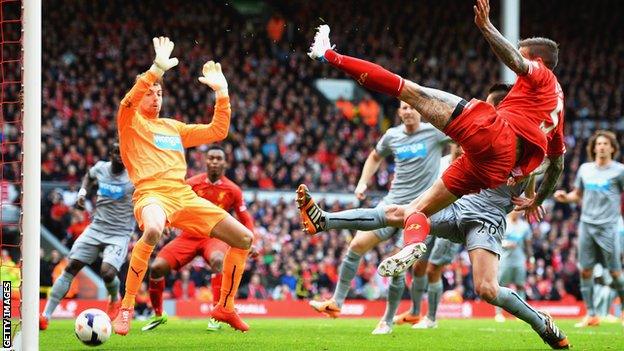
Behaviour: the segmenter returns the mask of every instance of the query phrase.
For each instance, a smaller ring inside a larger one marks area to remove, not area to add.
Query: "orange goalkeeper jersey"
[[[137,81],[121,102],[117,118],[121,156],[130,177],[137,190],[147,182],[151,183],[150,188],[156,185],[150,182],[174,181],[184,185],[187,169],[184,148],[192,147],[222,140],[227,136],[229,127],[231,111],[229,97],[218,98],[216,104],[212,122],[208,124],[186,124],[176,120],[165,118],[148,118],[141,115],[138,109],[141,99],[159,77],[147,70]]]

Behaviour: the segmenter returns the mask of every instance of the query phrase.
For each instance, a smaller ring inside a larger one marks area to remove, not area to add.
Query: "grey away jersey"
[[[98,161],[89,171],[90,177],[97,179],[98,183],[97,197],[95,214],[92,222],[90,228],[98,232],[108,235],[130,236],[135,227],[135,220],[133,211],[132,195],[134,188],[125,169],[120,175],[113,175],[111,168],[111,162]]]
[[[376,145],[376,150],[382,157],[393,156],[395,164],[395,172],[389,193],[386,197],[390,203],[401,204],[407,203],[418,196],[433,184],[438,175],[440,161],[444,147],[444,142],[450,139],[430,124],[421,122],[418,130],[412,134],[407,134],[404,124],[388,129]]]
[[[525,265],[526,256],[524,251],[525,247],[525,241],[531,236],[531,229],[529,223],[519,218],[514,224],[508,220],[504,240],[510,241],[515,244],[515,248],[504,249],[502,258],[507,265]]]
[[[583,192],[581,221],[592,224],[598,225],[617,222],[621,216],[620,199],[620,195],[624,190],[624,165],[613,160],[610,164],[600,167],[594,162],[585,163],[580,166],[575,181],[575,187]]]

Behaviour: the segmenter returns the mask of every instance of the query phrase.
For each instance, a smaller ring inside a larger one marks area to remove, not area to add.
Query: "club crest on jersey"
[[[125,194],[125,190],[123,186],[108,183],[100,182],[99,181],[97,195],[100,196],[110,198],[114,200],[118,200],[122,198]]]
[[[427,147],[424,142],[417,143],[400,146],[396,149],[396,158],[401,161],[413,158],[418,158],[418,157],[422,158],[426,157],[427,153]]]
[[[420,225],[416,223],[412,223],[411,225],[404,229],[407,231],[417,230],[421,228],[421,225]]]
[[[179,151],[182,152],[184,151],[180,136],[173,135],[154,134],[154,145],[163,150]]]

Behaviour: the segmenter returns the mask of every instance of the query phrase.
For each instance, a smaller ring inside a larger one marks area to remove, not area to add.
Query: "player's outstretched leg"
[[[53,285],[43,312],[39,317],[39,330],[46,330],[48,326],[52,314],[60,302],[65,296],[69,290],[73,280],[80,270],[84,267],[85,263],[82,262],[75,259],[70,259],[69,263],[60,276],[56,280]]]
[[[346,229],[366,231],[374,230],[384,228],[390,224],[386,219],[386,208],[382,207],[353,209],[331,213],[323,211],[316,203],[313,199],[306,185],[302,184],[298,186],[296,199],[300,214],[303,231],[311,235],[324,231],[334,229]]]
[[[498,257],[494,252],[480,248],[469,250],[469,254],[473,267],[473,274],[475,289],[477,293],[482,299],[495,306],[499,306],[509,313],[522,320],[531,326],[542,339],[546,343],[553,349],[568,349],[570,345],[566,336],[555,324],[552,318],[546,313],[536,310],[524,301],[511,289],[499,286],[497,277],[498,261]]]
[[[341,55],[334,51],[329,39],[330,28],[326,25],[321,25],[316,32],[313,43],[308,54],[311,58],[323,62],[327,62],[351,76],[359,84],[369,89],[396,97],[409,104],[419,111],[425,120],[442,131],[450,121],[453,114],[463,99],[447,92],[420,86],[395,74],[376,64],[345,55]]]

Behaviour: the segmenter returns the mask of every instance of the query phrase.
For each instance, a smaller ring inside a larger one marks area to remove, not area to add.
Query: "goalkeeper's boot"
[[[130,329],[130,325],[133,317],[134,308],[124,308],[122,307],[119,312],[116,318],[112,321],[113,330],[116,334],[124,336],[128,334]]]
[[[234,311],[227,311],[222,305],[216,305],[211,312],[211,317],[216,320],[222,322],[229,324],[233,328],[240,331],[245,332],[249,330],[249,325],[242,320],[238,314]]]
[[[379,275],[386,277],[396,276],[404,272],[412,266],[414,262],[424,254],[427,249],[425,244],[421,242],[407,245],[397,253],[383,260],[379,265],[377,270]]]
[[[565,334],[555,325],[554,321],[551,316],[547,313],[542,311],[538,311],[538,312],[544,320],[546,327],[545,331],[539,334],[543,341],[547,344],[553,349],[569,349],[570,345],[568,340]]]
[[[47,329],[49,324],[49,321],[42,313],[39,317],[39,330],[41,330],[42,331]]]
[[[222,326],[221,323],[213,318],[210,318],[208,322],[207,329],[207,331],[220,331],[222,330]]]
[[[575,324],[574,327],[579,328],[589,327],[598,326],[600,325],[600,321],[599,317],[595,316],[585,316],[582,320]]]
[[[107,313],[108,317],[112,320],[114,320],[117,316],[121,307],[121,300],[118,295],[117,300],[113,301],[110,298],[107,307]]]
[[[168,320],[168,316],[166,312],[163,311],[161,316],[154,315],[146,325],[142,327],[141,331],[147,331],[152,330],[159,326],[163,324],[166,324]]]
[[[337,305],[334,299],[324,301],[317,301],[313,300],[309,301],[309,305],[313,308],[318,312],[323,314],[331,318],[335,318],[339,317],[342,308]]]
[[[322,62],[328,62],[324,56],[326,51],[335,48],[331,44],[329,38],[330,29],[328,25],[320,25],[317,29],[313,42],[308,53],[308,56],[313,59]]]
[[[406,324],[412,324],[412,325],[417,323],[421,320],[421,316],[420,315],[412,314],[410,310],[408,310],[396,316],[393,319],[393,323],[397,325]]]
[[[376,335],[384,335],[391,334],[392,332],[392,327],[386,322],[387,321],[381,320],[371,334]]]
[[[308,234],[313,235],[323,230],[322,222],[324,221],[323,211],[319,207],[312,198],[306,185],[301,183],[297,189],[297,194],[296,199],[300,214],[303,231]]]

